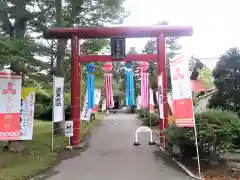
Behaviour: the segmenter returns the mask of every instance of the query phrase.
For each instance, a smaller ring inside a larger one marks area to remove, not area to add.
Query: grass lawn
[[[53,152],[51,149],[51,126],[52,128],[51,122],[41,121],[36,120],[34,126],[34,131],[33,140],[29,141],[26,141],[25,146],[26,146],[25,151],[21,153],[5,152],[0,151],[0,180],[23,180],[28,179],[45,170],[53,166],[57,161],[59,156],[59,152],[64,149],[68,142],[66,137],[55,136],[54,140],[54,144],[55,148]],[[88,130],[99,123],[99,119],[103,118],[104,114],[96,114],[96,120],[90,123],[87,123],[84,121],[81,122],[81,137],[83,137],[87,134]]]

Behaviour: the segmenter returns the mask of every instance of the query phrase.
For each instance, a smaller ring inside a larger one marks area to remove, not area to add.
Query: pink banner
[[[142,71],[141,76],[141,107],[144,108],[148,108],[149,106],[149,79],[148,81],[149,74],[147,73],[143,73]]]

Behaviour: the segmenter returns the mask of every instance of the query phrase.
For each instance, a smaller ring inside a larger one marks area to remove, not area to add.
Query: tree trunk
[[[8,33],[13,40],[22,39],[24,39],[24,37],[26,29],[26,20],[28,20],[24,17],[27,15],[25,14],[26,8],[26,1],[17,1],[15,5],[16,5],[17,11],[19,12],[19,16],[15,17],[15,20],[14,25],[10,24],[8,25],[11,25],[11,28],[10,28]],[[13,59],[11,64],[10,67],[10,69],[23,77],[22,80],[22,87],[24,87],[24,75],[23,71],[24,67],[22,67],[23,65],[18,62],[17,59]],[[8,144],[8,149],[11,151],[16,152],[20,152],[24,150],[24,141],[18,140],[20,141],[9,141]]]
[[[67,44],[67,40],[58,40],[57,50],[56,55],[56,67],[55,72],[54,72],[56,76],[60,77],[64,77],[64,60],[65,52]],[[62,27],[63,26],[62,11],[62,7],[61,0],[57,0],[55,1],[56,9],[56,22],[58,27]],[[65,118],[60,122],[54,122],[54,134],[60,134],[64,133],[65,123]],[[63,112],[65,116],[65,112],[63,110]]]

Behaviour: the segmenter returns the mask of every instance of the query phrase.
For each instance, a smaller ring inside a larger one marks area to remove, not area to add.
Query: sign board
[[[126,44],[125,40],[126,41],[124,37],[113,37],[115,38],[111,38],[111,55],[113,60],[121,60],[125,59],[126,55],[125,48],[125,42]]]
[[[159,75],[158,78],[158,94],[157,98],[158,96],[159,110],[159,115],[160,119],[162,119],[163,121],[164,117],[164,111],[163,96],[163,86],[162,81],[163,83],[162,75]]]
[[[22,91],[21,110],[20,125],[20,129],[21,135],[20,140],[32,140],[33,134],[34,113],[35,101],[35,88],[23,88]]]
[[[176,125],[180,127],[194,127],[193,105],[192,102],[192,92],[190,84],[189,70],[188,66],[188,62],[187,58],[183,55],[179,55],[172,59],[170,59],[170,70],[171,74],[172,90],[172,94],[173,104],[174,114],[173,114],[176,118]]]
[[[18,140],[20,137],[20,119],[21,99],[21,95],[22,81],[21,76],[13,75],[10,74],[12,73],[1,73],[0,76],[0,140]]]
[[[59,122],[64,120],[64,88],[64,78],[60,77],[53,77],[53,122]]]
[[[73,135],[73,121],[65,121],[65,136],[68,137],[72,137]]]

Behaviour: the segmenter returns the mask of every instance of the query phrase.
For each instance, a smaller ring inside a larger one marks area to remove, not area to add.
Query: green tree
[[[64,27],[89,26],[102,26],[107,23],[120,23],[126,15],[125,10],[123,7],[123,0],[117,0],[113,1],[106,0],[97,2],[93,0],[89,1],[85,0],[81,1],[77,0],[70,0],[66,1],[66,6],[62,8],[61,0],[51,1],[47,1],[41,0],[37,1],[33,0],[20,0],[16,1],[8,0],[0,0],[0,28],[1,36],[8,38],[11,42],[11,44],[16,44],[17,46],[8,50],[7,56],[1,54],[1,59],[8,59],[7,63],[3,61],[2,66],[11,64],[11,69],[23,75],[29,76],[32,83],[36,81],[40,82],[45,81],[44,87],[49,87],[51,81],[52,73],[61,76],[70,75],[70,69],[68,68],[70,65],[70,48],[68,48],[67,40],[59,40],[43,41],[42,37],[33,38],[31,33],[42,33],[42,30],[50,26]],[[106,44],[107,40],[102,40],[98,41],[94,40],[85,40],[82,46],[88,53],[100,51]],[[24,58],[21,59],[13,53],[10,52],[21,52]],[[6,49],[1,49],[1,51],[6,51]],[[70,89],[70,80],[68,86]],[[41,60],[45,58],[45,62]],[[68,69],[68,72],[63,70]]]
[[[166,67],[168,87],[169,91],[171,88],[171,81],[169,65],[169,59],[170,59],[179,54],[182,47],[178,43],[179,38],[177,37],[169,37],[167,38],[166,39]],[[156,63],[155,61],[151,61],[149,64],[150,82],[152,89],[156,89],[157,87],[157,80],[156,67]],[[149,54],[153,54],[157,53],[156,46],[157,42],[156,39],[150,39],[146,44],[142,52],[145,53]],[[159,22],[158,25],[166,25],[169,23],[165,21],[162,22]]]
[[[220,58],[214,70],[213,71],[214,85],[216,86],[217,92],[218,93],[214,94],[210,101],[209,107],[214,107],[223,107],[222,108],[234,111],[239,112],[240,104],[240,52],[238,48],[231,48],[225,52]]]

